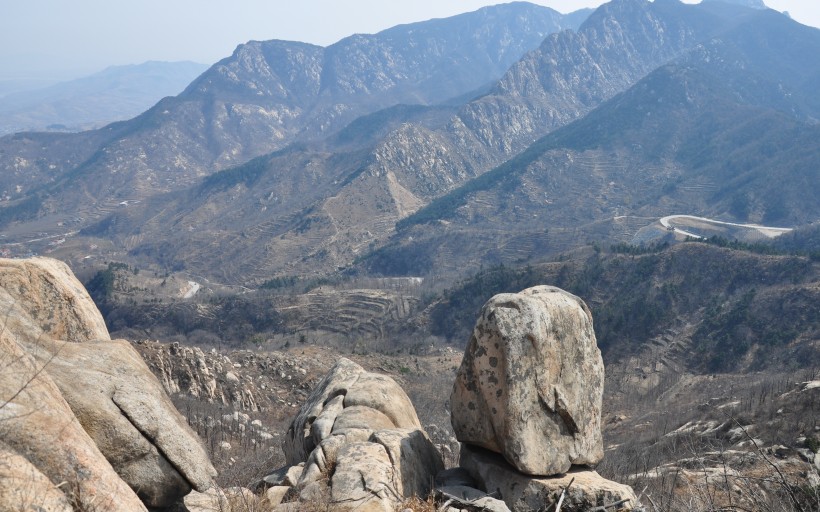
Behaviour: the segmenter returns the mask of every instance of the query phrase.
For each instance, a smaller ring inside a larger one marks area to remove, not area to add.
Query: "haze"
[[[230,54],[236,46],[249,40],[285,39],[303,41],[325,46],[354,33],[373,33],[398,24],[449,16],[497,3],[485,0],[416,0],[412,2],[385,2],[378,0],[303,0],[297,3],[278,0],[241,0],[229,3],[216,0],[141,0],[137,2],[113,2],[109,0],[80,0],[73,2],[58,0],[27,0],[6,3],[0,25],[0,80],[64,80],[96,72],[110,65],[136,64],[149,60],[179,61],[188,60],[211,64]],[[794,19],[808,25],[820,26],[820,3],[803,0],[766,0],[767,5],[776,10],[788,10]],[[548,0],[535,2],[565,13],[601,4],[601,0]]]

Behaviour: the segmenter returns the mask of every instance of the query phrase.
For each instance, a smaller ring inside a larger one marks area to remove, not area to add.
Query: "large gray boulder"
[[[28,345],[28,350],[41,364],[46,365],[46,373],[55,383],[74,414],[117,473],[149,507],[169,507],[193,489],[204,491],[211,486],[216,473],[199,439],[173,405],[156,377],[152,374],[138,354],[126,340],[101,340],[82,343],[52,342],[47,349],[39,345]]]
[[[496,295],[485,304],[459,368],[450,401],[452,425],[459,441],[488,449],[501,454],[511,464],[524,474],[545,476],[565,473],[573,465],[594,465],[602,459],[601,410],[604,379],[604,368],[593,330],[591,313],[581,299],[555,287],[539,286],[516,293]]]
[[[31,390],[46,389],[68,412],[58,413],[66,419],[57,423],[81,427],[97,453],[102,453],[117,475],[99,473],[114,484],[128,486],[150,507],[168,507],[193,488],[204,491],[211,485],[215,472],[198,438],[172,404],[158,381],[127,341],[111,340],[101,315],[85,290],[64,263],[46,258],[33,258],[28,260],[0,260],[0,306],[3,334],[8,337],[0,356],[8,359],[13,367],[25,373],[27,365],[38,368],[36,385]],[[34,466],[49,478],[64,471],[46,467],[50,464],[61,464],[59,457],[72,459],[76,446],[54,446],[54,457],[32,459]],[[26,443],[46,443],[34,434],[27,437],[15,432],[15,448],[20,455],[29,453]],[[46,428],[40,433],[54,445],[73,442]],[[2,385],[10,394],[19,382],[4,373]],[[15,351],[26,355],[23,359],[10,355]],[[123,499],[123,510],[127,510],[128,500]],[[64,480],[73,481],[68,474]]]
[[[65,263],[50,258],[37,257],[28,259],[0,259],[0,288],[6,292],[0,300],[0,306],[5,314],[3,320],[11,331],[29,336],[33,339],[40,338],[80,342],[91,340],[110,339],[103,317],[83,286],[76,278]],[[22,316],[8,314],[12,311],[25,312]]]
[[[288,465],[306,461],[311,453],[321,442],[332,434],[353,434],[359,429],[358,440],[366,440],[374,431],[389,428],[421,428],[415,409],[406,394],[394,380],[386,376],[367,372],[359,365],[345,358],[341,358],[316,387],[301,408],[289,427],[283,448]]]

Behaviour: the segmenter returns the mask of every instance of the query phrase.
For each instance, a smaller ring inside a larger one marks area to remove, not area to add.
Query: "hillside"
[[[451,344],[458,348],[467,340],[481,305],[493,295],[547,283],[561,287],[585,299],[594,314],[597,339],[608,365],[638,358],[659,373],[695,373],[810,368],[818,363],[815,355],[819,316],[818,262],[805,256],[779,254],[768,248],[765,254],[700,241],[648,249],[622,244],[605,249],[584,249],[563,255],[556,261],[520,266],[494,266],[442,289],[439,283],[407,279],[273,280],[257,291],[232,292],[206,283],[194,298],[183,299],[184,284],[172,276],[157,276],[123,267],[109,267],[110,277],[85,278],[88,288],[100,306],[111,330],[136,339],[150,330],[153,336],[196,344],[267,347],[296,346],[303,343],[336,347],[342,350],[419,351],[430,345]]]
[[[1,139],[3,179],[0,184],[9,206],[26,199],[39,201],[38,217],[54,211],[48,203],[59,203],[61,211],[79,212],[83,217],[100,214],[123,199],[141,200],[155,193],[181,189],[218,170],[283,147],[299,138],[312,139],[335,131],[359,116],[401,102],[423,103],[436,102],[465,94],[491,82],[522,54],[538,45],[549,32],[573,26],[581,20],[532,4],[520,3],[488,8],[447,19],[404,25],[373,35],[354,35],[326,48],[288,41],[252,41],[237,48],[233,54],[212,66],[178,96],[165,99],[137,118],[92,132],[62,137],[63,144],[84,147],[89,139],[97,139],[78,161],[56,148],[32,155],[27,140],[37,145],[43,136],[30,134]]]
[[[659,218],[672,213],[696,214],[729,221],[794,226],[809,224],[820,216],[811,183],[818,181],[817,108],[813,103],[810,84],[818,72],[806,47],[820,47],[820,31],[797,25],[771,11],[762,11],[735,29],[656,70],[629,89],[570,125],[551,133],[508,162],[441,197],[397,224],[399,231],[390,244],[376,252],[363,264],[366,271],[395,275],[410,272],[418,276],[433,271],[443,273],[470,265],[525,261],[538,255],[560,253],[579,243],[598,241],[610,243],[661,239],[668,234],[662,229],[648,229]],[[412,266],[404,269],[397,254],[411,255]],[[761,51],[767,44],[782,44],[781,51]],[[777,82],[764,69],[779,69]],[[471,263],[459,259],[459,254],[470,254]]]

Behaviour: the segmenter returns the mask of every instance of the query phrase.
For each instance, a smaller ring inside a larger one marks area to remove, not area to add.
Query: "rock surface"
[[[0,306],[6,314],[4,320],[6,328],[18,333],[25,333],[33,339],[44,338],[77,342],[110,338],[104,319],[89,295],[65,263],[50,258],[36,257],[28,259],[0,259],[0,287],[4,292],[0,297]],[[10,314],[11,310],[19,313]]]
[[[413,406],[402,389],[389,377],[365,372],[359,365],[342,358],[318,384],[291,424],[284,445],[288,464],[305,463],[297,486],[300,490],[299,501],[305,503],[320,500],[328,501],[333,510],[391,511],[406,497],[428,495],[433,478],[443,467],[440,455],[420,425]],[[270,483],[283,482],[292,468],[284,468],[264,479]]]
[[[73,512],[65,495],[44,475],[28,460],[13,451],[7,446],[0,442],[0,510],[45,510],[51,512]]]
[[[46,258],[34,258],[27,260],[0,260],[0,306],[4,311],[0,363],[6,366],[1,374],[0,428],[4,429],[2,439],[17,453],[23,455],[54,484],[77,481],[77,495],[96,500],[96,506],[108,507],[107,503],[117,503],[117,510],[145,510],[142,502],[153,507],[168,507],[194,487],[203,491],[210,486],[215,472],[200,442],[164,393],[162,386],[128,342],[110,339],[101,315],[85,290],[65,264]]]
[[[75,415],[118,474],[134,489],[146,505],[153,507],[169,506],[195,488],[203,492],[211,485],[215,472],[198,438],[164,392],[161,385],[129,343],[124,340],[104,340],[81,343],[54,342],[50,350],[29,349],[39,362],[47,365],[46,372],[55,383]]]
[[[562,490],[572,483],[560,509],[565,512],[582,512],[591,508],[628,500],[619,507],[607,508],[613,511],[625,509],[630,510],[638,506],[638,499],[631,487],[602,478],[597,472],[586,468],[574,468],[565,474],[554,477],[534,477],[520,473],[497,454],[489,451],[464,445],[461,454],[461,464],[477,481],[480,486],[489,493],[496,492],[513,512],[530,512],[543,509],[546,504],[557,502]]]
[[[342,357],[316,387],[291,423],[283,448],[287,463],[293,465],[306,460],[312,451],[332,433],[353,429],[357,424],[365,429],[362,441],[367,439],[373,431],[388,428],[421,428],[415,409],[404,391],[389,377],[368,373],[359,365]],[[375,428],[367,427],[373,418],[378,418]],[[340,428],[334,429],[337,418],[341,414]],[[364,406],[345,412],[349,408]]]
[[[498,294],[485,304],[462,361],[450,400],[452,424],[458,440],[502,454],[507,461],[524,474],[546,476],[565,472],[574,464],[596,464],[604,457],[600,425],[604,374],[603,360],[597,346],[589,310],[579,298],[555,287],[539,286],[514,294]]]
[[[44,483],[37,473],[48,479],[54,487],[64,481],[73,484],[64,493],[71,494],[78,508],[129,511],[146,511],[145,507],[135,494],[117,474],[74,415],[55,384],[38,363],[21,348],[8,329],[3,329],[0,334],[0,438],[12,451],[25,457],[38,472],[32,475],[32,485],[39,487]],[[26,495],[0,495],[0,510],[18,510],[27,499]]]

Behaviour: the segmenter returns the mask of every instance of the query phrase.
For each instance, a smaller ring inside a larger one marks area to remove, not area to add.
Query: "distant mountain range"
[[[147,110],[163,97],[179,94],[194,78],[207,69],[207,65],[191,62],[159,62],[151,61],[139,65],[113,66],[93,75],[44,87],[10,93],[0,97],[0,135],[23,131],[76,131],[99,127],[112,122],[129,119]]]
[[[88,257],[189,272],[230,283],[257,284],[276,276],[331,274],[341,270],[382,275],[455,275],[486,264],[530,261],[592,242],[638,242],[656,218],[673,213],[794,226],[817,220],[820,213],[813,191],[818,180],[820,102],[814,93],[820,84],[820,32],[767,9],[714,1],[691,5],[672,0],[614,0],[593,11],[565,15],[527,3],[506,4],[446,19],[401,26],[371,36],[353,36],[326,48],[282,41],[250,42],[200,76],[178,96],[165,99],[137,118],[80,134],[19,134],[0,139],[0,223],[10,252],[50,250],[79,266]]]

